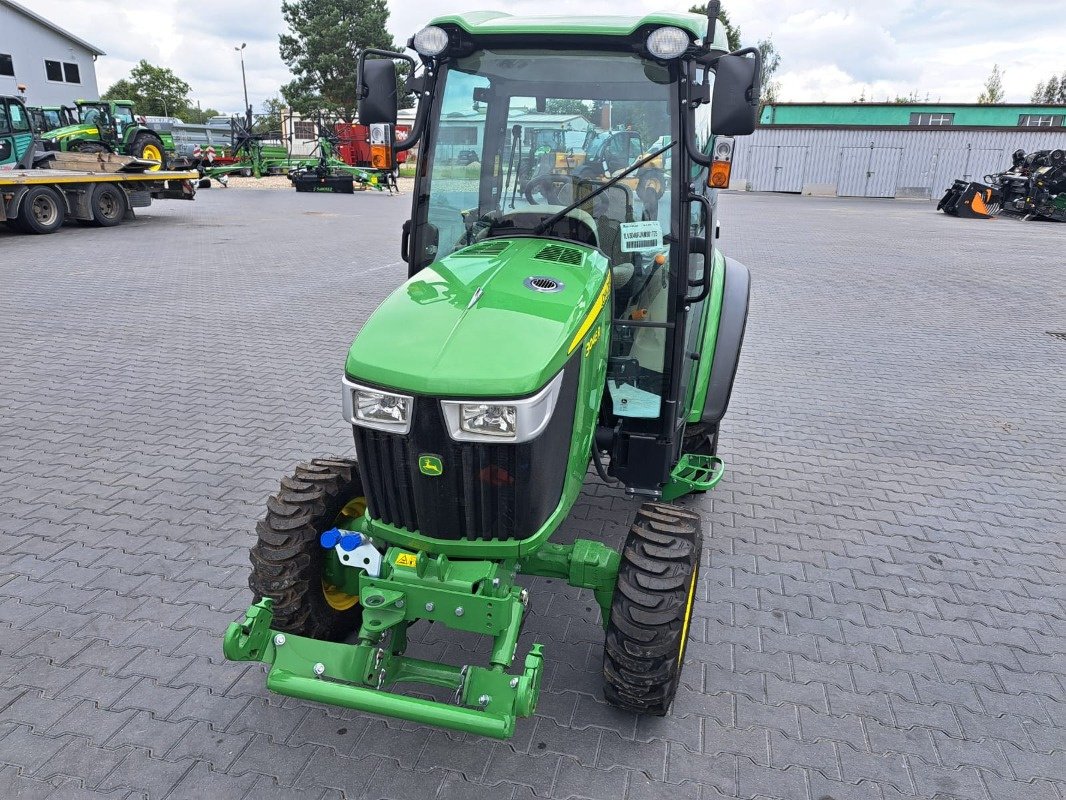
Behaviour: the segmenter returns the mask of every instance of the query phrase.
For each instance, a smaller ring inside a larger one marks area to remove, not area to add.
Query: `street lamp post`
[[[246,43],[243,43],[238,47],[233,48],[240,53],[242,73],[242,82],[244,95],[246,122],[250,126],[251,122],[251,109],[248,98],[245,65],[243,56],[243,52],[246,47]]]

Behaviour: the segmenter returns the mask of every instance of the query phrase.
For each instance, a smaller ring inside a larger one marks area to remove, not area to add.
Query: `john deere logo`
[[[429,476],[440,476],[443,472],[443,466],[439,456],[428,454],[423,454],[419,456],[419,468],[422,474]]]

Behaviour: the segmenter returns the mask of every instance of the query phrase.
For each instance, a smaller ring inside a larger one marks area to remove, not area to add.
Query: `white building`
[[[12,0],[0,0],[0,95],[17,95],[19,85],[26,86],[26,104],[33,106],[50,106],[71,105],[75,99],[99,99],[99,92],[95,70],[95,59],[105,52]]]

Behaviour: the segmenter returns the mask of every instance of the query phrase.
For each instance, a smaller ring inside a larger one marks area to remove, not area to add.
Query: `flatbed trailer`
[[[0,217],[11,229],[26,233],[43,234],[55,232],[69,219],[104,227],[111,227],[133,218],[135,208],[149,207],[153,199],[176,199],[193,200],[197,172],[179,171],[113,172],[39,168],[17,169],[0,171]]]

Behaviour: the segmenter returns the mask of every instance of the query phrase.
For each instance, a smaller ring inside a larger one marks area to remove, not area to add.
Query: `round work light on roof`
[[[667,26],[655,29],[649,35],[646,42],[647,49],[655,58],[666,59],[674,58],[681,55],[690,45],[690,35],[680,28]]]
[[[437,26],[428,26],[416,33],[413,39],[413,45],[415,50],[422,55],[431,57],[438,55],[447,48],[449,41],[448,32]]]

